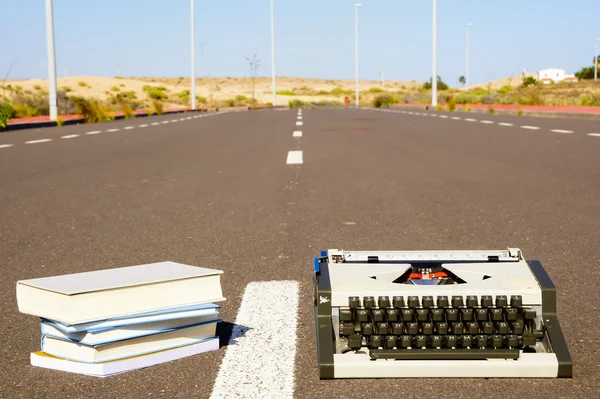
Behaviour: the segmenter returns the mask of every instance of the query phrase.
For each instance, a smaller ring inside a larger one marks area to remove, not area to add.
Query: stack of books
[[[99,377],[104,377],[150,366],[218,349],[219,341],[216,332],[217,325],[220,321],[217,302],[224,301],[220,280],[223,271],[190,266],[171,262],[161,262],[152,264],[82,273],[21,281],[17,282],[17,299],[20,313],[41,317],[41,351],[30,354],[31,364],[35,366]]]

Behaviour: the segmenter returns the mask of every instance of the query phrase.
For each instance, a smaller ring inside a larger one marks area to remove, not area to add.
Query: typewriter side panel
[[[320,379],[334,379],[334,356],[332,316],[331,297],[331,285],[329,273],[329,267],[327,263],[321,263],[319,272],[314,276],[315,294],[315,320],[317,343],[317,351]]]
[[[557,311],[556,289],[551,279],[542,265],[539,261],[528,261],[527,263],[537,280],[542,292],[542,317],[546,325],[546,332],[553,352],[556,356],[558,360],[558,378],[571,378],[573,374],[573,368],[572,359],[558,320]]]

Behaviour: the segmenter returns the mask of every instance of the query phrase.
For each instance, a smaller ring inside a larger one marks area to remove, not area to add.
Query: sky
[[[438,74],[450,85],[457,86],[459,77],[465,73],[466,23],[473,23],[470,33],[470,79],[473,84],[518,75],[525,69],[529,72],[547,68],[562,68],[572,73],[593,63],[595,38],[600,38],[600,0],[501,0],[438,0]],[[55,35],[58,76],[98,75],[103,76],[156,76],[169,77],[190,76],[190,0],[54,0]],[[276,76],[333,79],[355,79],[355,2],[347,0],[275,0],[276,60]],[[432,76],[432,0],[363,0],[359,13],[360,79],[378,80],[383,69],[386,80],[425,81]],[[270,0],[236,0],[218,1],[196,0],[196,76],[227,77],[249,76],[250,70],[246,57],[256,55],[260,60],[258,76],[271,76]],[[45,0],[0,0],[0,80],[14,63],[9,79],[46,77],[47,56]]]

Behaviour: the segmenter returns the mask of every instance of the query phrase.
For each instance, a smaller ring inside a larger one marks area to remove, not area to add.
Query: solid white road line
[[[125,130],[131,130],[135,128],[134,126],[128,126],[123,129]]]
[[[494,122],[492,121],[486,120],[482,120],[481,123],[486,124],[494,124]]]
[[[49,142],[53,140],[51,139],[41,139],[37,140],[34,140],[25,142],[25,144],[35,144]]]
[[[299,121],[297,122],[296,123],[297,126],[302,126],[303,124],[303,122]]]
[[[294,137],[299,138],[300,136],[301,138],[303,134],[302,131],[294,131],[293,136]]]
[[[103,133],[100,131],[89,131],[91,132],[87,132],[86,135],[95,135]]]
[[[469,119],[464,119],[465,121],[472,122],[476,122],[476,119],[467,118]]]
[[[540,128],[535,126],[531,126],[523,125],[525,126],[521,126],[521,128],[531,130],[539,130]]]
[[[80,137],[80,135],[78,134],[73,134],[71,135],[61,136],[61,139],[68,139]]]
[[[289,151],[287,159],[287,164],[303,164],[303,152],[301,151]]]
[[[271,282],[253,282],[246,287],[227,349],[214,384],[211,399],[247,398],[252,399],[265,398],[292,399],[294,394],[294,376],[297,336],[297,323],[299,296],[299,284],[294,281],[273,281]]]
[[[588,136],[599,137],[600,137],[600,133],[589,133]]]
[[[106,130],[106,132],[116,132],[120,130],[118,129],[110,129]]]
[[[509,123],[497,123],[501,126],[506,126],[510,127],[514,126],[513,124]]]
[[[573,131],[567,130],[555,129],[550,131],[557,133],[570,134],[575,132]]]
[[[0,145],[0,149],[3,148],[8,148],[14,146],[11,144],[3,144],[5,145]]]

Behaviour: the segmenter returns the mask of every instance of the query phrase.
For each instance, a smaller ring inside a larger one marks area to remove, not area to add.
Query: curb
[[[57,122],[53,121],[44,121],[42,122],[28,122],[8,124],[5,129],[0,129],[0,133],[30,129],[54,127],[58,126]],[[208,112],[208,109],[198,109],[194,111],[190,110],[182,110],[166,111],[161,115],[166,115],[179,114],[188,112],[189,113]],[[86,124],[84,118],[77,118],[73,119],[63,121],[63,126]],[[135,114],[135,119],[153,116],[159,116],[156,114],[148,115],[148,113],[143,113]],[[115,121],[125,119],[125,115],[114,116]]]

